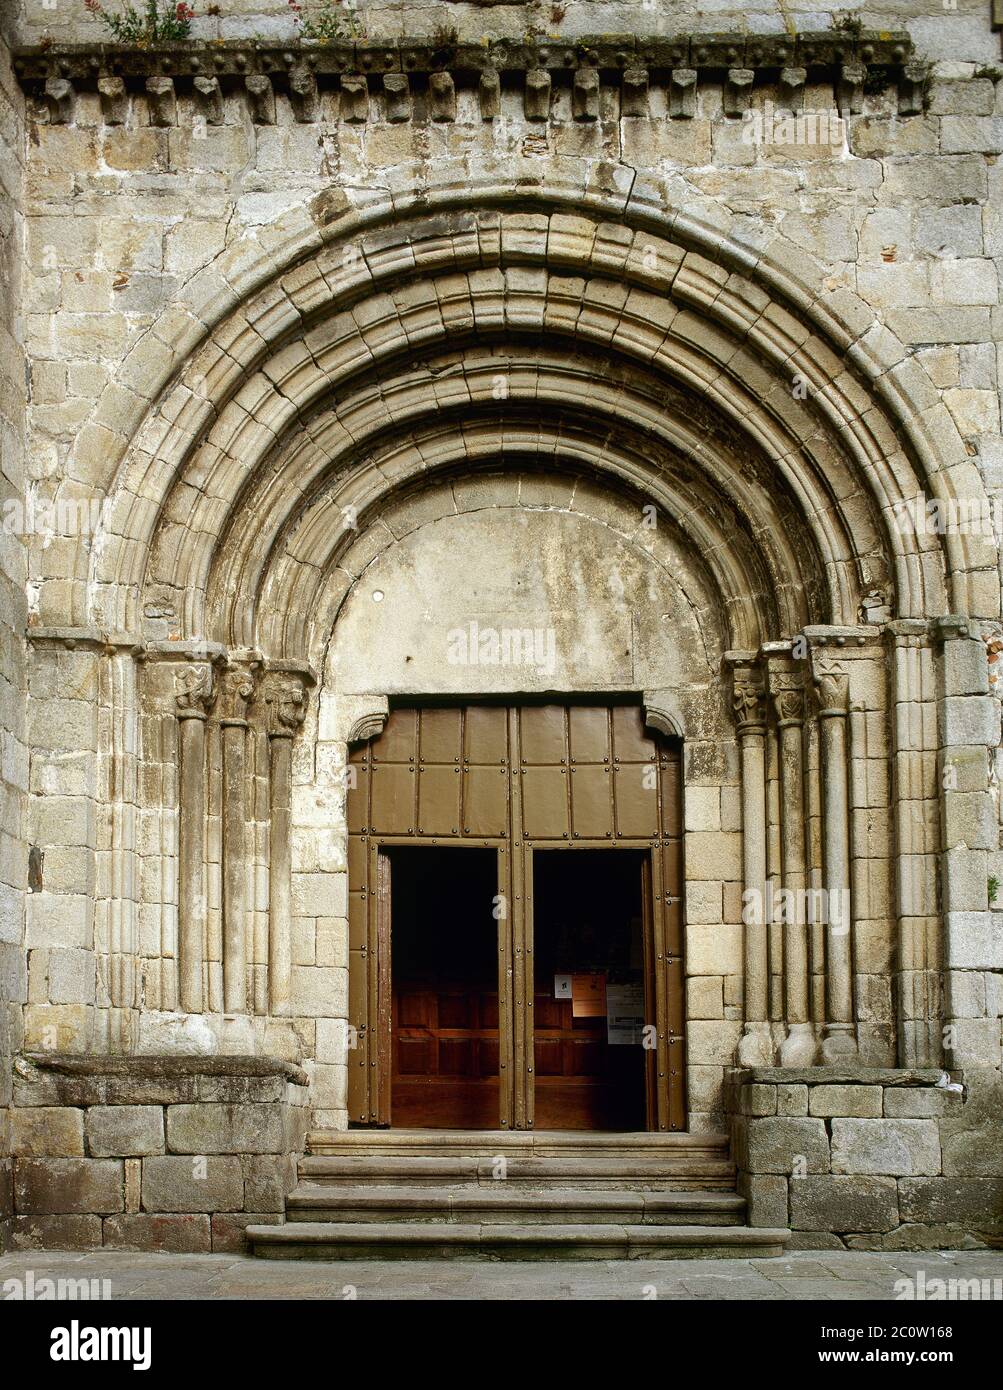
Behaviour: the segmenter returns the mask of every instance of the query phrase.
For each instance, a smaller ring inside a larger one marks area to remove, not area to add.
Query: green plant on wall
[[[993,875],[988,877],[987,885],[989,905],[995,903],[999,888],[999,878]]]
[[[309,7],[297,0],[288,0],[289,7],[304,39],[317,43],[329,43],[365,38],[365,30],[359,20],[354,5],[343,0],[322,0]]]
[[[194,8],[183,0],[179,3],[175,0],[149,0],[139,9],[129,3],[120,12],[107,9],[97,0],[85,0],[86,9],[104,23],[114,38],[124,43],[142,44],[177,40],[189,37],[192,22],[196,16]]]

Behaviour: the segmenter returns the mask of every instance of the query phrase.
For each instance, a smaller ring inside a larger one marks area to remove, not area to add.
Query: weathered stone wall
[[[359,0],[353,33],[377,39],[411,37],[455,29],[461,38],[479,43],[483,36],[514,38],[543,33],[572,37],[605,33],[677,33],[697,29],[729,33],[779,33],[792,26],[800,30],[825,30],[844,14],[874,30],[908,30],[923,57],[981,63],[997,63],[1000,49],[988,23],[991,0],[957,0],[948,8],[939,0],[852,0],[838,6],[818,0],[800,0],[792,7],[779,0],[756,0],[705,7],[692,0],[573,0],[555,6],[552,0],[471,0],[429,0],[415,4]],[[224,0],[218,16],[207,16],[208,3],[192,5],[199,15],[192,28],[192,36],[210,39],[258,37],[285,42],[297,32],[286,0]],[[20,32],[25,42],[36,42],[45,33],[60,41],[92,42],[106,31],[85,8],[83,0],[60,0],[54,5],[43,0],[9,0],[19,12]],[[107,0],[107,9],[116,10],[116,0]],[[316,0],[303,0],[308,12]]]
[[[24,898],[27,874],[25,819],[27,776],[24,630],[27,618],[27,556],[22,521],[27,487],[24,464],[25,368],[21,339],[20,298],[23,253],[24,101],[11,69],[4,27],[0,25],[0,507],[4,513],[0,536],[0,1246],[2,1250],[10,1207],[10,1140],[8,1116],[11,1092],[11,1056],[21,1046],[21,1006],[25,997],[25,970],[23,946]]]
[[[963,501],[1003,500],[998,351],[1003,243],[1003,70],[984,4],[861,10],[863,23],[909,31],[932,76],[852,71],[757,81],[728,59],[696,77],[666,61],[626,76],[615,61],[543,70],[522,59],[495,85],[432,67],[406,80],[304,72],[207,77],[222,49],[191,47],[175,76],[58,76],[35,57],[27,162],[28,250],[22,306],[31,368],[28,473],[40,501],[82,502],[86,511],[31,541],[31,841],[40,854],[28,918],[27,1046],[51,1052],[252,1052],[307,1062],[317,1123],[343,1126],[349,993],[344,767],[348,738],[386,709],[387,694],[657,688],[686,736],[688,1107],[694,1129],[723,1123],[723,1080],[737,1053],[850,1048],[862,1062],[962,1068],[969,1091],[955,1143],[937,1116],[939,1153],[971,1151],[930,1173],[833,1169],[832,1125],[935,1120],[896,1112],[899,1085],[874,1079],[813,1113],[809,1081],[765,1082],[806,1111],[750,1116],[757,1122],[812,1121],[822,1178],[877,1178],[899,1225],[953,1226],[921,1217],[911,1179],[995,1178],[991,1115],[999,1113],[1003,954],[998,799],[1000,566],[992,532],[893,550],[888,510],[917,479]],[[555,629],[561,665],[552,680],[446,667],[444,632],[470,618]],[[742,888],[788,874],[796,858],[801,880],[853,888],[847,931],[745,930]],[[732,15],[571,3],[560,32],[787,31],[773,5]],[[411,35],[454,21],[469,37],[527,31],[523,6],[431,5],[406,12]],[[113,1211],[78,1211],[88,1240],[128,1208],[126,1164],[156,1160],[84,1149],[39,1161],[115,1165]],[[288,6],[225,3],[209,33],[290,37]],[[23,37],[99,38],[81,5],[26,2]],[[638,509],[668,477],[672,526],[647,536]],[[351,470],[368,513],[355,541],[338,489]],[[793,1181],[749,1158],[743,1170],[795,1207]],[[471,459],[495,467],[490,479],[424,476]],[[45,1203],[46,1170],[26,1168],[23,1201]],[[195,1223],[168,1211],[186,1241],[210,1231],[207,1207]],[[372,33],[395,33],[403,12],[372,9]],[[814,118],[807,127],[773,121],[789,99]],[[832,17],[810,6],[796,23],[814,33]],[[89,1114],[61,1121],[87,1145]]]
[[[904,1249],[962,1247],[999,1238],[1003,1227],[1003,1165],[999,1156],[998,1099],[986,1106],[984,1096],[965,1094],[960,1083],[948,1084],[947,1074],[926,1070],[821,1067],[806,1069],[759,1069],[731,1072],[729,1083],[733,1141],[741,1192],[747,1197],[751,1225],[791,1227],[793,1248]]]
[[[297,1158],[304,1150],[308,1115],[306,1074],[298,1067],[265,1059],[234,1056],[198,1061],[184,1058],[116,1059],[26,1054],[17,1061],[14,1076],[13,1138],[15,1150],[13,1243],[16,1248],[118,1249],[199,1252],[244,1250],[244,1226],[281,1221],[286,1195],[295,1183]]]

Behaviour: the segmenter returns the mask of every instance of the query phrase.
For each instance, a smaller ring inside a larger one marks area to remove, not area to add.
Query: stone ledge
[[[272,1058],[238,1055],[223,1056],[151,1055],[115,1056],[81,1054],[29,1053],[14,1059],[14,1105],[22,1107],[52,1106],[163,1105],[203,1102],[215,1103],[305,1101],[309,1077],[297,1064]]]
[[[167,1079],[197,1074],[215,1076],[244,1077],[263,1077],[281,1075],[296,1085],[308,1085],[308,1075],[297,1064],[279,1059],[250,1055],[143,1055],[113,1056],[100,1054],[23,1053],[22,1058],[38,1068],[76,1076],[127,1076],[143,1078]]]
[[[789,1069],[772,1067],[737,1068],[730,1070],[729,1079],[735,1085],[759,1084],[764,1085],[803,1084],[810,1086],[823,1085],[863,1085],[893,1087],[935,1087],[945,1074],[944,1069],[888,1068],[874,1068],[863,1066],[845,1065]]]

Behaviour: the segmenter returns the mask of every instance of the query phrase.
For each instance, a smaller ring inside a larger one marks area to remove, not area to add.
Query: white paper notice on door
[[[640,1045],[643,1039],[644,1013],[643,988],[641,981],[629,983],[607,983],[606,994],[607,1018],[607,1040],[609,1045]]]

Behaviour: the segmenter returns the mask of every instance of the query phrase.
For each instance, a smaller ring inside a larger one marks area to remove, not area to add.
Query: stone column
[[[933,652],[926,620],[914,619],[889,624],[887,632],[892,682],[893,786],[892,809],[895,844],[894,863],[898,933],[896,985],[897,989],[898,1062],[900,1066],[925,1067],[941,1065],[940,979],[941,967],[937,848],[940,786],[937,763],[937,694]]]
[[[826,1017],[822,1047],[822,1062],[833,1063],[857,1053],[853,1017],[850,888],[850,875],[847,734],[849,679],[845,669],[833,663],[823,664],[816,658],[813,677],[818,699],[818,714],[820,734],[823,826],[823,869],[826,898]]]
[[[95,902],[95,940],[104,946],[98,957],[98,1030],[109,1052],[127,1053],[133,1051],[139,998],[137,905],[139,900],[137,837],[138,808],[137,725],[138,719],[136,645],[109,644],[99,667],[99,707],[105,715],[108,742],[98,749],[104,803],[98,812],[98,859],[105,858],[105,872],[98,874],[98,884],[106,884],[106,897]]]
[[[814,1027],[810,1020],[808,923],[805,910],[806,866],[803,740],[804,696],[800,677],[792,671],[772,674],[770,683],[778,734],[781,814],[781,852],[784,898],[784,1002],[788,1034],[780,1049],[780,1061],[783,1066],[806,1067],[814,1063],[817,1047]]]
[[[246,773],[247,705],[254,692],[256,673],[261,661],[234,661],[222,675],[218,715],[222,738],[222,888],[223,1006],[226,1014],[245,1014],[248,1010],[247,972],[248,871]]]
[[[766,704],[761,674],[750,660],[733,660],[733,707],[736,715],[741,769],[743,875],[744,975],[745,1023],[737,1054],[740,1065],[771,1065],[774,1059],[768,1012],[769,971],[767,926],[765,916],[767,857],[766,780]]]
[[[989,647],[998,642],[997,628],[952,616],[935,620],[938,714],[941,874],[943,914],[944,1017],[941,1021],[930,1008],[930,1035],[942,1022],[945,1064],[962,1069],[971,1083],[977,1068],[998,1079],[1001,1062],[1000,1013],[995,993],[1003,965],[1003,940],[998,929],[999,885],[993,893],[988,882],[1000,864],[999,816],[992,778],[1000,744],[1000,704],[990,685]]]
[[[292,965],[291,942],[291,799],[293,739],[304,721],[307,700],[303,677],[286,672],[271,672],[266,676],[264,694],[268,721],[270,781],[268,982],[269,986],[269,1012],[275,1016],[289,1015],[291,1009],[291,979]]]
[[[179,1002],[182,1011],[201,1014],[204,1006],[203,985],[206,908],[204,846],[205,788],[205,724],[215,693],[213,667],[207,664],[192,664],[176,676],[176,707],[179,724],[179,849],[178,950]]]

